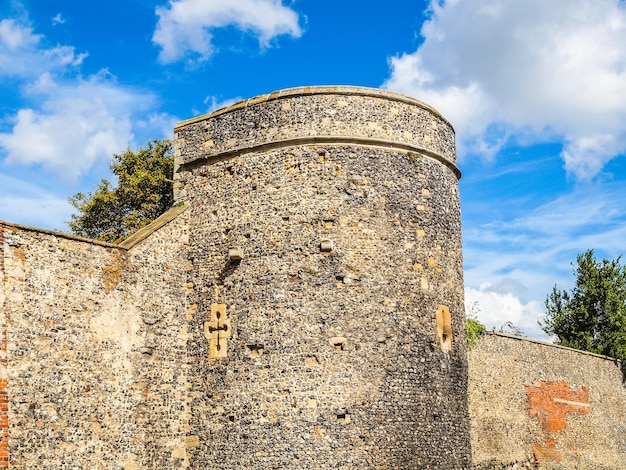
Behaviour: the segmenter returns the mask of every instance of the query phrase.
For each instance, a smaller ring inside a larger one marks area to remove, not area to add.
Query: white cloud
[[[66,21],[64,17],[63,17],[61,13],[57,13],[52,19],[52,23],[53,25],[64,24]]]
[[[589,249],[594,249],[597,257],[613,259],[624,254],[624,241],[626,237],[626,209],[623,204],[624,181],[599,181],[577,185],[574,190],[528,210],[522,214],[504,214],[504,219],[490,220],[487,224],[466,226],[464,230],[464,272],[467,306],[477,300],[483,313],[479,316],[483,322],[497,329],[507,321],[513,322],[530,336],[540,337],[542,331],[536,327],[536,319],[544,311],[543,301],[555,284],[561,289],[570,290],[574,281],[571,263],[575,261],[577,255]],[[505,202],[501,204],[515,210],[518,204]],[[529,207],[533,203],[526,201],[525,206]]]
[[[11,222],[16,220],[20,220],[22,225],[27,225],[39,227],[46,227],[54,230],[67,231],[67,228],[61,225],[65,221],[69,221],[73,210],[66,198],[60,198],[52,195],[35,197],[17,197],[10,195],[0,195],[0,204],[3,208],[1,212],[1,219]]]
[[[15,19],[7,19],[0,20],[0,44],[11,50],[15,50],[29,46],[37,43],[41,36],[35,35],[30,27],[19,24]]]
[[[63,230],[62,222],[69,220],[73,210],[66,197],[59,197],[44,189],[39,186],[15,177],[9,176],[3,170],[0,174],[0,220],[12,222],[19,220],[21,224]]]
[[[79,66],[88,55],[86,53],[76,54],[75,53],[74,47],[68,46],[57,46],[53,48],[42,52],[45,57],[49,58],[52,63],[62,67],[67,66]]]
[[[105,70],[89,77],[81,77],[79,67],[88,54],[77,54],[73,46],[61,45],[47,47],[43,36],[35,33],[30,25],[23,20],[5,19],[0,22],[0,74],[17,78],[16,84],[25,104],[10,116],[2,116],[5,126],[10,124],[10,129],[0,133],[0,155],[6,165],[40,166],[72,181],[87,173],[97,162],[109,160],[112,153],[121,151],[134,143],[135,129],[142,137],[159,138],[171,135],[172,125],[178,119],[152,111],[155,99],[153,94],[119,85],[114,77]],[[137,116],[147,116],[142,121]]]
[[[49,74],[45,74],[29,88],[31,94],[43,95],[43,102],[38,109],[23,108],[17,112],[11,132],[0,134],[0,146],[6,153],[5,163],[27,165],[40,164],[72,179],[76,178],[85,173],[99,160],[108,160],[111,154],[127,147],[133,141],[132,118],[133,113],[147,109],[153,97],[120,87],[105,72],[85,80],[80,78],[70,83],[56,83]]]
[[[134,124],[136,133],[140,132],[146,135],[141,136],[137,136],[142,146],[148,139],[159,139],[164,138],[173,139],[173,129],[181,120],[180,118],[164,113],[150,113],[147,117],[137,120]]]
[[[461,153],[475,153],[490,158],[512,137],[525,143],[555,140],[564,140],[563,157],[567,171],[582,179],[594,178],[609,160],[626,152],[626,12],[625,4],[617,0],[572,0],[565,2],[537,0],[447,0],[430,0],[430,18],[420,30],[424,41],[415,52],[391,58],[391,75],[384,86],[419,98],[438,108],[456,126]]]
[[[215,111],[232,105],[238,102],[243,100],[242,96],[223,100],[219,100],[216,96],[207,96],[203,102],[207,107],[206,113],[211,113]]]
[[[566,246],[578,245],[585,233],[600,235],[604,230],[623,227],[626,217],[626,208],[623,204],[623,181],[607,182],[599,181],[578,186],[571,192],[560,196],[534,208],[530,208],[523,214],[506,221],[496,221],[484,232],[482,227],[476,240],[483,239],[488,232],[490,238],[487,242],[499,245],[508,242],[523,243],[524,250],[535,251],[544,248],[560,249]],[[616,240],[617,244],[621,244],[621,240]],[[471,231],[464,235],[472,235]]]
[[[197,109],[195,106],[192,111],[193,115],[198,116],[198,115],[209,114],[220,109],[228,107],[244,99],[243,97],[237,97],[220,100],[219,98],[210,95],[203,100],[203,104],[206,105],[206,109]]]
[[[465,299],[466,311],[475,313],[480,322],[484,324],[488,330],[511,332],[507,326],[509,322],[520,330],[526,336],[538,339],[548,340],[549,339],[538,324],[538,320],[543,318],[543,307],[537,302],[533,301],[526,303],[522,303],[519,298],[510,293],[503,293],[491,291],[489,284],[485,284],[479,289],[465,289]]]
[[[75,67],[81,64],[86,57],[87,53],[76,53],[75,48],[71,46],[61,46],[47,47],[42,45],[43,36],[35,33],[30,25],[15,19],[6,18],[0,21],[0,76],[13,76],[27,78],[36,77],[43,73],[62,69],[68,66]]]
[[[152,41],[161,48],[159,60],[164,63],[176,62],[188,54],[198,55],[200,60],[207,60],[214,52],[212,31],[218,28],[234,26],[244,32],[253,34],[259,40],[261,47],[268,47],[272,39],[280,35],[300,36],[302,32],[298,22],[298,14],[290,8],[283,5],[281,0],[237,0],[236,2],[219,0],[170,0],[167,7],[156,7],[156,13],[159,17]]]

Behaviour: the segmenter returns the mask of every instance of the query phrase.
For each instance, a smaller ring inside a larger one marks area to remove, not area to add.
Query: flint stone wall
[[[191,276],[197,309],[189,326],[191,432],[199,438],[188,452],[192,468],[427,468],[466,469],[469,465],[469,428],[466,398],[466,370],[458,181],[458,171],[454,165],[454,134],[449,124],[428,106],[393,93],[348,87],[289,90],[243,102],[221,112],[182,123],[176,128],[177,198],[189,202]],[[209,321],[212,304],[225,304],[230,326],[226,358],[211,358],[204,324]],[[437,332],[436,314],[443,306],[451,311],[453,340],[450,352],[443,351]],[[234,262],[228,259],[229,248],[241,246],[244,259]]]
[[[106,469],[177,468],[184,461],[171,455],[184,446],[186,437],[185,362],[186,241],[188,236],[183,216],[129,250],[88,241],[65,235],[6,224],[0,225],[1,266],[0,313],[2,332],[6,339],[6,354],[1,365],[7,401],[4,431],[8,433],[7,464],[16,469]]]
[[[176,128],[176,198],[181,204],[119,246],[0,222],[0,466],[21,469],[291,468],[554,469],[626,469],[626,399],[621,365],[601,357],[504,335],[487,334],[469,354],[469,385],[464,329],[459,203],[453,129],[435,110],[415,100],[389,92],[351,87],[322,87],[287,90],[245,101],[224,110],[182,123]],[[211,311],[223,305],[225,318],[215,331]],[[216,337],[222,338],[222,351],[214,349]]]
[[[613,470],[626,468],[626,391],[622,365],[615,360],[549,344],[506,335],[490,333],[482,337],[469,352],[469,405],[471,425],[472,460],[475,469],[535,468],[548,469]]]
[[[267,148],[304,143],[342,143],[384,145],[391,148],[398,147],[406,150],[421,151],[441,160],[457,173],[454,131],[449,123],[435,110],[426,104],[404,95],[376,89],[343,86],[325,87],[307,87],[283,90],[237,103],[208,115],[184,121],[177,126],[176,133],[177,164],[182,165],[205,158],[230,156],[260,146]]]

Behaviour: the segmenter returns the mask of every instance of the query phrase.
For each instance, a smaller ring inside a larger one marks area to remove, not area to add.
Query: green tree
[[[571,292],[557,290],[556,285],[546,299],[547,317],[539,324],[547,334],[556,336],[561,345],[626,360],[626,266],[619,263],[621,257],[611,261],[604,259],[600,262],[595,259],[593,249],[577,256],[577,265],[574,270],[576,277],[576,284]]]
[[[172,179],[173,175],[173,146],[170,140],[153,140],[148,142],[146,148],[140,147],[136,152],[129,149],[122,154],[114,154],[109,167],[118,181],[114,188],[108,180],[102,178],[94,193],[85,194],[80,192],[69,198],[70,203],[79,213],[72,215],[68,224],[72,232],[77,235],[109,242],[119,242],[135,231],[151,222],[171,207],[173,203]]]

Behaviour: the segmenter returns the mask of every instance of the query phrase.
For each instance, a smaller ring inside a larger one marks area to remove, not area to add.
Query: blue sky
[[[395,1],[384,4],[320,0],[110,0],[104,3],[72,0],[4,0],[0,5],[0,220],[65,231],[72,210],[66,199],[78,191],[91,191],[102,176],[107,177],[110,155],[145,144],[149,138],[172,138],[174,123],[246,98],[293,86],[336,84],[381,87],[411,95],[434,106],[455,125],[461,171],[466,303],[490,329],[511,321],[531,337],[544,338],[536,320],[543,314],[543,301],[553,285],[570,289],[573,283],[571,263],[577,254],[593,247],[599,257],[614,258],[626,252],[626,5],[620,0],[486,0]]]

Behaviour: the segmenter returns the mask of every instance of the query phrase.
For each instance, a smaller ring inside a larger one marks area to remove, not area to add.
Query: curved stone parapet
[[[433,108],[415,99],[397,93],[376,89],[347,86],[323,86],[294,88],[252,98],[203,116],[181,122],[175,129],[177,165],[184,165],[199,159],[208,159],[219,155],[240,153],[263,146],[279,147],[285,145],[316,143],[324,144],[349,143],[396,148],[425,154],[441,161],[459,175],[456,165],[454,131],[451,125]]]

